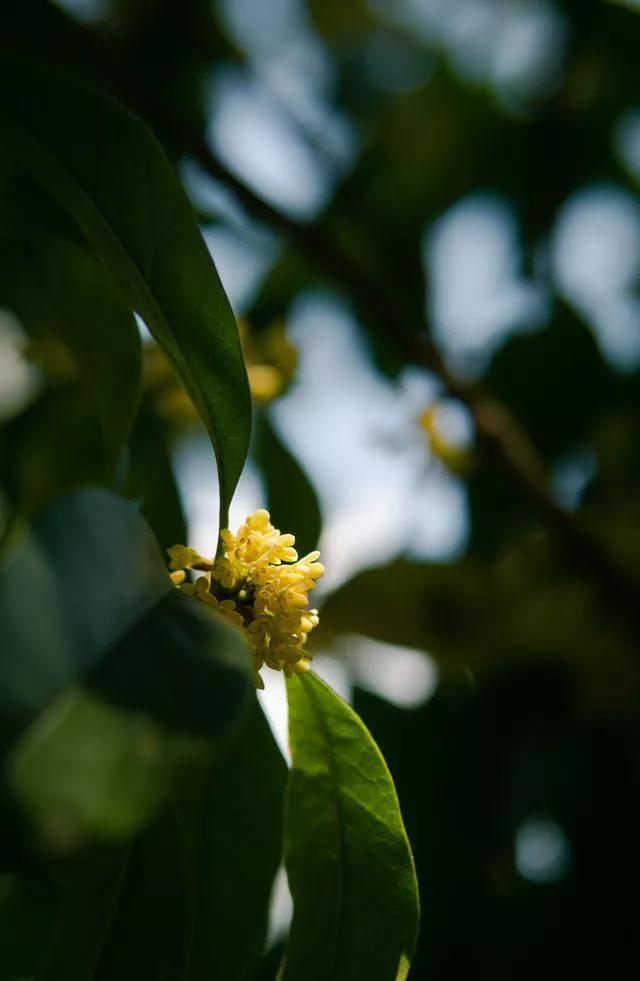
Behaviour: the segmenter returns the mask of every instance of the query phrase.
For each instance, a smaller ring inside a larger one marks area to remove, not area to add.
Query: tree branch
[[[474,421],[478,440],[486,453],[511,479],[548,529],[578,572],[596,585],[610,608],[618,613],[636,635],[640,634],[640,582],[599,540],[585,529],[576,516],[560,507],[553,497],[544,462],[510,410],[485,394],[480,387],[458,378],[449,368],[437,347],[425,331],[419,333],[408,327],[404,311],[398,305],[391,290],[360,267],[317,227],[298,223],[266,201],[227,168],[214,154],[197,126],[157,100],[151,87],[142,88],[140,77],[123,77],[121,64],[118,73],[113,73],[108,49],[91,30],[77,28],[85,43],[90,44],[117,92],[160,132],[171,136],[171,142],[197,161],[206,173],[229,188],[243,208],[254,218],[282,234],[312,265],[349,294],[365,324],[400,350],[406,359],[424,367],[437,376],[447,391],[467,407]]]
[[[610,554],[607,548],[583,527],[575,515],[563,509],[553,498],[544,462],[510,410],[485,394],[479,386],[461,380],[451,372],[433,341],[427,336],[408,329],[402,311],[396,308],[391,294],[381,287],[377,280],[371,279],[316,228],[298,223],[264,200],[224,166],[200,137],[183,131],[183,145],[209,175],[229,187],[243,207],[255,218],[281,233],[316,267],[350,294],[369,326],[400,348],[407,359],[426,368],[438,377],[447,391],[467,407],[474,421],[478,439],[487,454],[507,473],[560,545],[575,568],[597,585],[610,607],[622,615],[636,633],[640,633],[640,582]]]

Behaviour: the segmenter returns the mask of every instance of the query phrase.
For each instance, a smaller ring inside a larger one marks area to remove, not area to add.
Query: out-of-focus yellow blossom
[[[294,547],[294,535],[282,534],[271,523],[267,510],[259,510],[248,517],[236,534],[226,529],[221,532],[222,553],[211,563],[192,549],[178,545],[169,550],[174,581],[179,588],[216,609],[243,630],[254,655],[257,687],[264,688],[259,672],[264,664],[289,676],[307,671],[311,657],[305,649],[308,634],[318,622],[317,611],[309,608],[308,594],[324,571],[317,550],[300,559]],[[187,568],[207,568],[211,570],[209,575],[200,576],[194,584],[178,582],[175,578],[176,573]]]
[[[450,471],[457,474],[463,474],[468,471],[471,463],[471,457],[469,451],[446,440],[443,436],[438,426],[437,416],[439,407],[437,403],[433,403],[421,413],[418,421],[428,440],[430,448],[435,457],[441,460]]]
[[[28,340],[24,345],[22,352],[26,359],[36,364],[51,378],[59,382],[69,382],[78,378],[79,370],[76,362],[69,348],[56,337],[49,335],[44,335]]]
[[[239,330],[252,399],[257,403],[268,404],[284,392],[293,378],[297,367],[297,350],[288,337],[283,323],[275,323],[261,331],[252,331],[245,322],[239,322]],[[161,348],[152,341],[143,346],[143,381],[145,390],[150,396],[160,417],[177,430],[189,428],[197,423],[198,414],[191,400],[181,385]]]
[[[204,557],[194,548],[182,545],[175,545],[167,550],[170,561],[169,567],[171,571],[176,571],[188,569],[197,569],[203,571],[210,571],[212,567],[212,562]]]
[[[247,361],[246,366],[251,395],[254,401],[263,404],[267,404],[277,398],[282,392],[284,387],[282,375],[275,366],[264,364],[253,364]]]
[[[239,325],[241,341],[245,358],[251,394],[255,402],[265,404],[272,401],[284,392],[294,376],[298,361],[297,349],[287,336],[285,325],[281,322],[275,323],[261,331],[251,331],[247,324],[241,321]]]
[[[189,396],[181,385],[161,347],[153,341],[143,344],[143,387],[150,397],[159,416],[177,431],[193,427],[198,422],[198,414]]]

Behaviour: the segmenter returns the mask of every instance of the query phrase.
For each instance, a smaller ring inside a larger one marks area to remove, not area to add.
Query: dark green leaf
[[[612,692],[620,682],[623,690],[638,658],[634,648],[616,623],[603,620],[590,585],[568,577],[550,564],[544,541],[515,548],[493,563],[470,560],[444,564],[419,563],[400,560],[360,573],[333,593],[324,604],[315,642],[321,650],[338,634],[359,634],[391,644],[399,644],[426,651],[437,660],[439,671],[459,677],[461,668],[479,673],[531,654],[572,662],[593,693]]]
[[[489,391],[512,409],[538,449],[548,458],[573,447],[589,436],[589,431],[604,406],[610,403],[615,391],[615,376],[604,360],[592,332],[567,304],[557,302],[552,322],[547,328],[531,333],[514,335],[508,339],[495,355],[484,379]]]
[[[122,448],[128,438],[138,406],[141,369],[141,349],[139,333],[133,316],[104,270],[89,251],[70,240],[60,236],[42,235],[28,242],[12,241],[5,243],[0,254],[0,293],[3,302],[17,313],[22,323],[35,340],[52,335],[65,345],[93,399],[101,419],[111,470],[117,464]]]
[[[210,775],[201,806],[185,828],[184,840],[190,842],[193,858],[193,879],[196,883],[194,936],[188,978],[192,981],[208,978],[222,978],[226,981],[250,981],[263,953],[267,927],[269,903],[275,875],[282,858],[282,812],[287,768],[260,707],[256,706],[222,762]],[[180,803],[176,806],[184,821],[187,817]]]
[[[136,977],[136,981],[181,978],[188,955],[190,928],[188,897],[180,860],[175,823],[170,812],[165,812],[134,842],[82,853],[42,868],[38,876],[15,878],[10,894],[0,906],[0,936],[3,946],[2,977],[12,981],[28,978],[37,981],[94,981],[98,978],[111,981]]]
[[[110,480],[103,430],[94,403],[86,389],[77,385],[62,384],[47,387],[25,411],[11,419],[0,431],[0,481],[13,517],[30,518],[57,497],[83,486],[106,486]]]
[[[142,123],[111,99],[26,59],[6,56],[0,69],[0,128],[2,148],[23,164],[72,216],[118,282],[131,307],[139,312],[179,373],[207,428],[217,455],[221,496],[221,522],[226,525],[228,506],[246,457],[250,430],[250,398],[236,325],[228,302],[185,195],[158,144]]]
[[[15,978],[32,976],[41,981],[128,981],[223,979],[227,981],[249,981],[262,957],[272,883],[281,859],[282,803],[287,768],[257,704],[221,762],[214,752],[184,773],[174,789],[171,802],[135,842],[58,863],[53,881],[16,879],[9,894],[11,902],[0,903],[0,936],[16,961]],[[36,955],[29,940],[36,935],[40,942]]]
[[[322,518],[317,495],[305,471],[275,430],[266,412],[261,412],[256,419],[253,452],[264,477],[267,495],[267,504],[273,523],[285,531],[295,534],[298,553],[304,555],[317,547],[322,525]]]
[[[131,435],[129,468],[125,488],[126,495],[139,504],[142,515],[149,524],[162,547],[166,549],[177,543],[187,542],[186,522],[171,460],[167,428],[153,410],[149,400],[143,400],[136,422]]]
[[[133,845],[127,857],[126,869],[113,911],[103,926],[106,935],[91,972],[85,975],[87,981],[180,981],[187,977],[192,937],[192,921],[189,892],[180,843],[178,827],[173,809],[168,807]],[[60,950],[68,957],[73,948],[72,933],[68,933],[66,945],[60,945]],[[63,981],[65,974],[61,971],[58,978]]]
[[[168,776],[166,758],[169,742],[162,730],[148,716],[123,712],[78,690],[59,697],[18,742],[7,761],[7,778],[17,800],[49,846],[61,852],[88,838],[127,838],[149,819],[166,793]]]
[[[390,981],[407,977],[419,922],[419,901],[412,857],[391,776],[377,747],[361,720],[334,692],[311,673],[289,680],[290,739],[293,761],[285,814],[285,858],[294,904],[294,915],[282,981],[343,981],[366,978],[370,981]]]
[[[23,731],[9,758],[9,776],[17,798],[28,810],[50,843],[61,847],[88,837],[123,836],[142,823],[166,792],[172,770],[196,737],[218,746],[251,702],[250,655],[239,632],[215,613],[177,591],[170,583],[162,557],[145,523],[132,505],[104,491],[83,491],[61,501],[47,511],[20,552],[9,561],[0,578],[0,630],[7,655],[1,663],[0,719],[8,740]]]
[[[2,977],[8,981],[18,981],[23,978],[53,981],[59,976],[49,970],[51,963],[63,954],[64,945],[70,934],[73,939],[66,960],[64,977],[70,981],[84,981],[92,976],[89,970],[95,965],[95,949],[104,938],[105,924],[120,877],[121,862],[109,853],[102,861],[95,862],[91,858],[83,864],[83,888],[69,888],[69,883],[62,884],[60,870],[5,879],[0,896],[0,944],[2,951]]]
[[[30,721],[59,694],[95,666],[172,588],[160,550],[134,506],[105,491],[91,490],[75,493],[53,504],[37,521],[20,550],[10,557],[0,577],[0,620],[4,650],[12,652],[1,663],[0,716],[6,724]]]
[[[54,883],[33,878],[5,877],[0,892],[0,948],[2,952],[2,976],[9,981],[18,981],[23,978],[34,979],[39,977],[46,956],[46,952],[56,927],[56,916],[59,906],[59,891]]]

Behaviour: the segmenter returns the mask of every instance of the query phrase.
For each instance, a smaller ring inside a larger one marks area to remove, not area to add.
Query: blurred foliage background
[[[632,956],[640,810],[640,413],[640,4],[580,0],[20,0],[2,10],[7,44],[56,62],[114,95],[148,121],[181,176],[241,325],[255,409],[252,453],[232,510],[232,525],[261,504],[307,550],[319,543],[327,569],[316,647],[318,669],[350,696],[390,762],[415,852],[422,892],[423,924],[413,979],[615,976]],[[127,419],[105,418],[83,360],[73,339],[99,322],[111,299],[97,290],[93,263],[64,214],[30,180],[0,171],[0,485],[5,546],[28,518],[64,491],[90,484],[111,488],[137,502],[163,547],[186,540],[208,554],[215,550],[216,490],[208,446],[189,402],[143,325],[143,395],[125,457],[111,452]],[[274,681],[263,698],[277,730],[282,699]],[[133,350],[121,374],[138,370]]]

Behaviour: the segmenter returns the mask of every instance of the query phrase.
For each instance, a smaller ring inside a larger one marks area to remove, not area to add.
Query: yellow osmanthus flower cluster
[[[249,516],[235,535],[227,529],[221,532],[222,552],[214,561],[204,558],[194,549],[181,545],[173,546],[169,551],[171,577],[177,587],[214,608],[237,626],[242,628],[254,654],[257,687],[264,687],[259,671],[265,664],[272,669],[284,671],[287,676],[307,671],[311,657],[305,649],[308,634],[318,622],[317,611],[309,608],[309,592],[324,571],[317,550],[299,559],[295,547],[294,535],[283,534],[271,524],[269,513],[262,509]],[[192,583],[186,581],[188,569],[202,571],[202,575]]]

